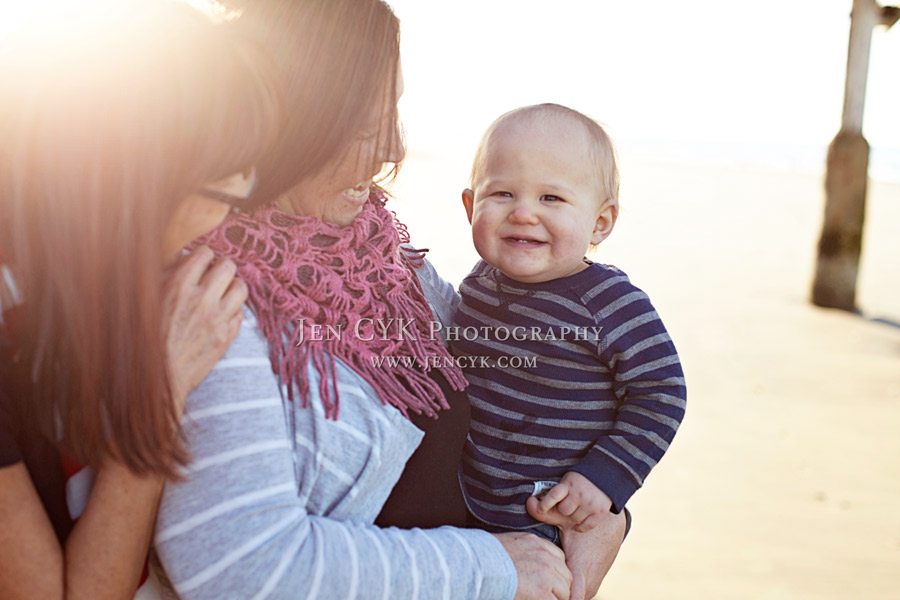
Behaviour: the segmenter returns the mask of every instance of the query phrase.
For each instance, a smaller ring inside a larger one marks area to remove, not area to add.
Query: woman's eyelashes
[[[364,143],[377,142],[380,138],[380,131],[377,129],[373,130],[365,130],[359,133],[357,137],[357,141]]]

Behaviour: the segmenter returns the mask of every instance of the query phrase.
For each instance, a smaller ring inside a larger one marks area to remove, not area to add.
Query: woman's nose
[[[402,125],[399,121],[389,130],[385,143],[380,145],[381,150],[379,158],[379,162],[386,163],[399,163],[404,159],[406,152]]]

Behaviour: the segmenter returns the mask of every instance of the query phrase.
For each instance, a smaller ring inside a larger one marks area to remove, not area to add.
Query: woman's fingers
[[[229,259],[219,259],[208,269],[199,282],[200,287],[204,288],[212,299],[219,300],[223,297],[234,279],[237,271],[236,265]]]
[[[554,597],[560,600],[568,600],[572,579],[572,575],[565,563],[565,556],[559,548],[547,541],[531,533],[516,532],[510,533],[496,534],[515,565],[518,576],[518,585],[515,600],[547,600]]]
[[[567,571],[568,576],[563,578],[556,578],[552,592],[554,597],[558,600],[570,600],[570,596],[572,583],[572,578],[571,573]]]
[[[202,381],[231,344],[239,331],[242,318],[242,306],[247,297],[247,285],[236,277],[236,265],[229,259],[215,261],[211,250],[201,246],[193,251],[170,273],[164,288],[164,324],[172,378],[173,391],[182,399]]]
[[[570,590],[570,596],[569,600],[585,600],[585,582],[584,575],[581,571],[575,572],[573,570],[573,581]]]
[[[180,261],[171,276],[172,283],[178,284],[183,283],[192,285],[196,285],[207,271],[215,257],[213,251],[206,246],[199,246],[193,250]]]
[[[229,322],[229,339],[230,337],[229,346],[231,341],[233,341],[239,331],[243,318],[243,311],[239,310],[232,317]]]
[[[236,313],[241,313],[242,306],[246,302],[248,295],[248,289],[245,283],[242,279],[235,277],[232,281],[222,298],[222,307],[226,315],[232,316]]]

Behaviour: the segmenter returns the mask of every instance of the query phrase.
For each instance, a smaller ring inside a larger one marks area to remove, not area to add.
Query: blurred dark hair
[[[342,156],[368,127],[373,109],[383,107],[390,113],[380,123],[378,134],[379,143],[388,144],[395,133],[388,128],[398,127],[396,100],[399,59],[399,22],[388,5],[380,0],[230,0],[229,6],[243,10],[238,24],[269,51],[274,60],[285,96],[285,120],[279,141],[260,166],[260,186],[257,192],[261,198],[273,200],[306,178],[318,173],[330,162]]]
[[[278,131],[279,105],[274,76],[262,52],[239,36],[230,23],[214,24],[207,16],[183,4],[153,0],[78,1],[76,19],[61,14],[41,15],[41,20],[14,33],[0,45],[0,239],[24,299],[23,312],[13,332],[29,392],[20,398],[28,419],[80,461],[90,465],[111,454],[135,472],[171,473],[187,457],[178,435],[162,325],[163,244],[165,231],[181,201],[204,185],[247,168],[257,162]]]

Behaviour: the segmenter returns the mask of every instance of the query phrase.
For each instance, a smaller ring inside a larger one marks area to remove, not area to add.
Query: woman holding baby
[[[248,1],[240,21],[273,55],[286,90],[288,115],[280,145],[260,166],[261,194],[275,203],[251,214],[233,216],[203,241],[235,263],[250,292],[246,324],[219,366],[188,400],[186,430],[194,460],[182,482],[170,484],[162,496],[155,545],[174,587],[183,598],[211,598],[239,588],[247,596],[346,598],[361,597],[529,598],[568,597],[571,578],[559,549],[533,535],[446,528],[410,531],[372,526],[403,466],[422,438],[421,415],[438,418],[428,437],[439,437],[466,420],[452,392],[463,387],[459,372],[449,367],[432,374],[413,368],[373,368],[372,356],[410,356],[419,364],[447,354],[439,340],[390,332],[388,336],[348,335],[361,322],[404,318],[425,329],[433,317],[448,319],[454,295],[419,255],[404,248],[405,230],[384,207],[385,196],[372,182],[387,164],[396,166],[404,156],[396,105],[402,90],[397,19],[380,0]],[[441,498],[417,492],[415,482],[427,477],[424,470],[403,477],[408,499],[391,498],[428,517],[427,502],[439,503]],[[604,529],[619,531],[619,541],[602,550],[596,571],[605,571],[618,549],[625,523],[611,517]],[[302,329],[317,325],[345,335],[318,336]],[[458,454],[444,459],[455,470]],[[602,575],[588,577],[594,590]]]

